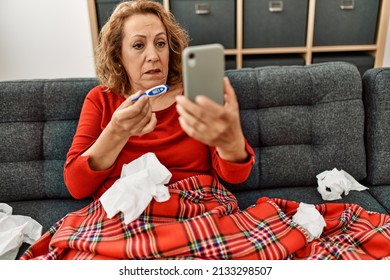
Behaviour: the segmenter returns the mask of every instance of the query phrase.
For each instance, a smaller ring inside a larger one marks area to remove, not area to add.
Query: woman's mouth
[[[151,69],[147,71],[146,70],[145,74],[157,74],[161,72],[161,70],[159,69]]]

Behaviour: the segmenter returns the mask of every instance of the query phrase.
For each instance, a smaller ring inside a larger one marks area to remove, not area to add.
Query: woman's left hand
[[[177,106],[177,110],[180,116],[179,121],[182,128],[188,135],[207,145],[216,147],[218,153],[221,158],[228,161],[237,162],[242,162],[247,160],[248,154],[245,148],[245,141],[240,122],[239,108],[235,92],[226,76],[224,79],[224,97],[225,103],[223,106],[202,95],[196,97],[194,102],[181,95],[176,97]]]

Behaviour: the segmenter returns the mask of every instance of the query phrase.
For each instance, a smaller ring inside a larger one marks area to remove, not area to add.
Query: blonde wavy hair
[[[116,94],[121,95],[131,92],[131,85],[124,67],[122,67],[121,51],[123,38],[123,30],[124,22],[130,17],[136,14],[153,14],[159,17],[166,30],[168,39],[169,50],[169,71],[167,81],[168,85],[174,85],[182,82],[181,54],[184,48],[188,46],[188,34],[176,21],[173,15],[160,4],[156,2],[145,0],[136,0],[132,1],[126,1],[119,4],[115,9],[105,25],[103,26],[99,36],[99,40],[98,45],[95,51],[96,61],[96,73],[102,85]]]

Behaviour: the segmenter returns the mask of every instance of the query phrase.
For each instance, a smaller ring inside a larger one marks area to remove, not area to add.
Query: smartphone
[[[224,90],[223,81],[225,68],[224,51],[224,47],[220,44],[208,44],[206,45],[190,46],[184,49],[182,56],[184,92],[186,97],[192,100],[194,100],[197,95],[203,95],[208,97],[218,103],[222,105],[224,104]]]

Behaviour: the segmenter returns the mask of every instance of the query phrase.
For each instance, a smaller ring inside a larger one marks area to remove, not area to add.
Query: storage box
[[[245,0],[243,10],[243,48],[250,48],[285,47],[306,46],[306,41],[307,18],[308,8],[308,0],[284,0],[280,1],[260,0]]]
[[[375,44],[376,29],[379,7],[379,0],[316,0],[316,9],[314,31],[313,45],[317,46],[340,45],[358,45]]]
[[[236,69],[237,69],[237,67],[236,56],[230,55],[225,55],[225,70]]]
[[[249,68],[253,68],[265,66],[279,66],[300,65],[305,65],[305,59],[301,56],[297,54],[297,55],[292,54],[284,55],[274,54],[276,55],[245,55],[243,58],[243,67]]]
[[[118,3],[122,1],[120,0],[96,0],[96,12],[98,24],[98,30],[100,31],[101,29],[108,19]]]
[[[368,69],[374,68],[375,58],[371,55],[364,52],[345,52],[347,53],[341,52],[343,53],[319,53],[313,54],[312,63],[318,63],[334,61],[341,61],[350,63],[355,65],[358,69],[362,76]]]
[[[211,0],[207,1],[189,0],[170,0],[170,9],[179,23],[189,32],[190,40],[190,45],[199,45],[204,44],[219,43],[223,45],[225,49],[234,49],[236,44],[236,29],[235,24],[236,20],[235,5],[236,4],[234,0]]]
[[[98,25],[98,30],[100,31],[103,26],[106,22],[114,10],[115,8],[119,3],[125,1],[123,0],[96,0],[96,10]],[[163,0],[155,0],[156,2],[163,3]]]

